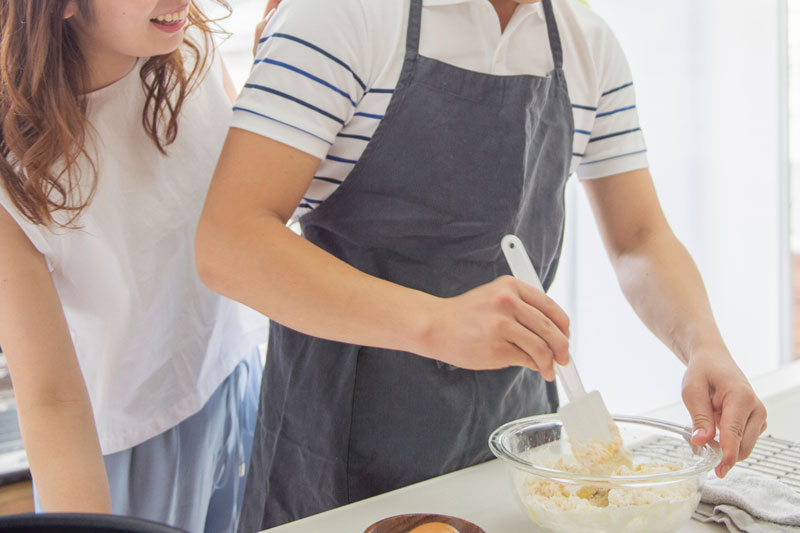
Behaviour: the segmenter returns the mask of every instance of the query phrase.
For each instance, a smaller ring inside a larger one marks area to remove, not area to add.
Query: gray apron
[[[562,49],[550,0],[543,0],[554,70],[545,77],[527,75],[497,76],[470,71],[418,55],[423,0],[411,0],[404,67],[389,107],[361,158],[342,185],[320,206],[300,219],[306,239],[365,273],[441,297],[453,297],[509,273],[500,248],[501,237],[513,232],[523,240],[546,288],[551,284],[559,260],[564,226],[564,189],[571,159],[573,130],[572,112],[562,65]],[[309,336],[272,322],[265,375],[240,531],[252,532],[313,514],[491,459],[486,438],[501,423],[520,417],[549,412],[557,408],[555,388],[535,372],[517,367],[493,371],[468,371],[409,353],[340,343]]]

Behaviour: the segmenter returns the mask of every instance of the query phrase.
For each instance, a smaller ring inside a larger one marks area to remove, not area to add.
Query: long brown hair
[[[15,206],[28,219],[37,224],[71,226],[90,201],[96,186],[97,168],[85,144],[91,128],[86,115],[87,104],[84,96],[88,87],[88,69],[72,25],[64,19],[65,0],[0,0],[0,154],[0,178]],[[177,135],[179,113],[186,97],[204,76],[213,53],[212,33],[219,32],[215,24],[191,0],[187,27],[196,27],[195,40],[186,32],[181,46],[171,53],[149,58],[142,66],[140,74],[146,98],[142,114],[143,127],[157,148],[164,154]],[[90,176],[78,176],[77,163],[82,156],[88,163]],[[78,11],[85,17],[90,17],[89,0],[77,0]],[[53,215],[59,211],[66,213],[66,222],[57,222]],[[225,0],[217,0],[230,14],[230,8]]]

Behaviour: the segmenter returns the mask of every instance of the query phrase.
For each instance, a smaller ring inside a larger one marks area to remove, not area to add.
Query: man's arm
[[[273,140],[233,127],[224,145],[199,224],[196,243],[197,266],[202,280],[212,289],[244,303],[292,329],[323,338],[350,343],[403,350],[471,369],[499,368],[514,365],[540,370],[545,377],[553,380],[552,358],[568,361],[568,318],[548,296],[508,276],[453,298],[442,299],[365,274],[295,234],[285,224],[303,196],[319,164],[317,158]]]
[[[43,256],[37,251],[19,227],[4,209],[0,207],[0,242],[4,243],[0,257],[0,338],[13,382],[23,439],[32,474],[43,509],[47,512],[82,512],[111,513],[109,488],[89,398],[63,313],[62,307]]]
[[[670,229],[659,204],[649,170],[642,169],[603,178],[583,181],[607,251],[625,296],[646,326],[688,366],[683,381],[683,399],[692,417],[695,433],[692,441],[698,444],[710,442],[719,426],[723,460],[716,471],[721,478],[738,461],[748,456],[758,437],[766,427],[766,411],[726,348],[714,319],[702,279],[691,257]]]

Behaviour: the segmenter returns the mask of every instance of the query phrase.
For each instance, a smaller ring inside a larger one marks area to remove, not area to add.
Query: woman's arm
[[[253,56],[256,56],[257,49],[263,32],[282,0],[268,0],[262,19],[256,26],[254,35]]]
[[[224,62],[225,61],[220,60],[221,68],[222,69],[223,85],[225,91],[231,103],[235,103],[238,93],[238,91],[234,84],[229,72]]]
[[[683,382],[683,399],[692,417],[695,431],[693,441],[699,445],[714,438],[716,427],[720,428],[720,442],[724,454],[722,463],[716,470],[723,477],[736,461],[748,456],[766,425],[766,411],[726,348],[714,319],[702,279],[691,257],[672,232],[660,207],[649,171],[643,169],[594,180],[584,180],[583,184],[590,200],[604,243],[624,294],[642,320],[688,367]]]
[[[196,245],[197,264],[201,279],[214,290],[245,303],[282,324],[308,334],[338,341],[408,351],[466,368],[481,369],[518,365],[540,370],[545,378],[553,379],[553,352],[559,361],[568,361],[568,319],[562,310],[544,294],[508,276],[454,298],[443,299],[370,276],[354,268],[295,234],[285,225],[312,180],[320,160],[288,146],[235,127],[229,133],[214,175],[198,229]]]
[[[109,488],[89,399],[59,299],[43,256],[38,252],[6,211],[0,207],[0,240],[3,248],[0,254],[0,337],[14,386],[22,435],[33,478],[42,507],[47,512],[111,512]]]

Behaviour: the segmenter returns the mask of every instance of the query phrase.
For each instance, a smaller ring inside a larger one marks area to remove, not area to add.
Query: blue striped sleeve
[[[344,120],[331,113],[324,110],[306,101],[289,94],[270,87],[250,83],[246,83],[243,89],[251,89],[258,90],[270,93],[303,106],[342,125],[344,125]]]
[[[237,100],[232,125],[276,140],[324,160],[343,129],[353,118],[357,107],[367,93],[371,65],[360,44],[367,41],[365,28],[358,24],[357,4],[297,0],[282,4],[268,24],[247,82]],[[374,92],[381,93],[383,89],[377,86]]]
[[[573,108],[576,124],[585,132],[576,132],[573,153],[578,176],[583,179],[590,179],[623,173],[648,166],[647,151],[639,118],[636,101],[635,86],[628,62],[620,45],[610,28],[604,23],[601,31],[591,38],[596,40],[590,52],[597,77],[590,94],[584,97],[587,101],[577,102]]]
[[[266,63],[288,69],[316,82],[328,88],[347,99],[353,107],[356,107],[356,103],[348,93],[344,91],[308,72],[287,63],[267,58],[255,60],[255,63]]]
[[[265,42],[271,38],[277,38],[286,39],[300,44],[324,56],[339,65],[350,73],[360,86],[362,89],[366,90],[366,85],[347,63],[336,56],[320,47],[315,45],[308,41],[296,36],[283,33],[277,33],[277,32],[261,39],[259,43]]]

